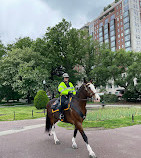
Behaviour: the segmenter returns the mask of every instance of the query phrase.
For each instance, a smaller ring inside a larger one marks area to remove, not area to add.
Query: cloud
[[[45,32],[47,27],[56,25],[58,23],[64,18],[68,21],[71,22],[73,27],[80,28],[86,23],[93,20],[95,18],[99,15],[105,5],[107,5],[114,1],[115,0],[98,0],[100,1],[94,0],[0,0],[0,38],[5,44],[11,42],[12,44],[15,40],[15,38],[23,37],[28,36],[34,39],[43,36]]]
[[[0,32],[1,40],[5,43],[9,42],[13,42],[15,39],[16,38],[22,37],[29,36],[32,38],[36,38],[44,34],[47,27],[55,25],[56,23],[57,22],[62,20],[62,16],[60,12],[56,10],[52,10],[47,4],[45,6],[44,2],[43,2],[39,0],[4,0],[0,1],[2,5],[0,5],[0,19],[2,19],[2,21],[0,23]]]
[[[47,4],[52,8],[55,10],[59,10],[65,18],[71,20],[73,25],[78,28],[82,27],[82,24],[81,26],[77,24],[81,24],[83,21],[83,24],[89,21],[95,20],[94,19],[98,16],[99,16],[102,11],[104,7],[113,2],[115,1],[113,0],[80,0],[41,0],[43,1]],[[79,21],[82,20],[84,20],[80,22],[76,22]]]

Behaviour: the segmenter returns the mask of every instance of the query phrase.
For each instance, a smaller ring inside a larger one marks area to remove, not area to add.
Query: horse
[[[64,121],[62,122],[73,124],[75,128],[72,140],[72,147],[73,149],[77,149],[78,148],[75,140],[76,139],[77,131],[78,131],[81,133],[82,137],[86,144],[87,149],[89,153],[89,157],[92,158],[96,158],[96,156],[88,142],[88,139],[83,129],[82,124],[82,123],[86,116],[87,111],[86,108],[86,103],[88,99],[86,98],[94,98],[96,102],[100,102],[100,98],[98,94],[97,95],[96,90],[94,86],[91,82],[84,82],[80,88],[79,89],[76,95],[72,98],[71,102],[71,106],[69,110],[65,111],[64,112]],[[60,142],[56,135],[55,130],[55,124],[58,120],[59,122],[59,112],[53,113],[52,112],[51,106],[56,100],[56,98],[54,98],[47,104],[47,108],[46,123],[45,129],[48,133],[49,131],[49,136],[53,135],[54,137],[55,144],[60,144]]]

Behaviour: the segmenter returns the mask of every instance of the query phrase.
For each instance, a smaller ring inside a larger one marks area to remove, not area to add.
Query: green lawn
[[[111,108],[97,109],[89,110],[87,114],[87,116],[84,122],[83,123],[83,127],[86,128],[101,128],[99,127],[108,128],[116,128],[130,126],[137,124],[141,124],[141,108],[136,108],[132,107],[130,108]],[[57,124],[62,127],[65,127],[69,129],[72,129],[73,127],[72,125],[60,122]],[[132,113],[134,116],[134,122],[132,122]]]
[[[45,117],[43,108],[42,110],[38,110],[33,106],[20,106],[22,107],[18,106],[20,107],[6,107],[0,108],[0,121],[10,121],[14,120],[14,111],[15,113],[15,120],[20,120],[29,119],[33,119],[38,118]],[[32,109],[33,111],[33,118],[32,115]]]

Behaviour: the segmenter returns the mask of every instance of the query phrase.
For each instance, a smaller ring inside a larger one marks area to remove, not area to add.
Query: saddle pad
[[[57,99],[53,104],[51,107],[52,111],[52,113],[58,112],[59,110],[60,103],[60,99]],[[64,107],[64,111],[66,111],[70,109],[70,105],[71,99],[70,97],[70,102],[66,104],[65,109]]]

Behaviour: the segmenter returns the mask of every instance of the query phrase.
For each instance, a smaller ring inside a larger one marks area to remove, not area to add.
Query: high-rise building
[[[124,50],[129,51],[131,50],[137,52],[141,51],[141,0],[115,0],[115,2],[114,2],[107,7],[105,7],[103,12],[94,20],[88,24],[89,28],[89,35],[91,35],[94,40],[98,40],[101,43],[109,43],[109,48],[113,51],[121,49],[126,49]]]

